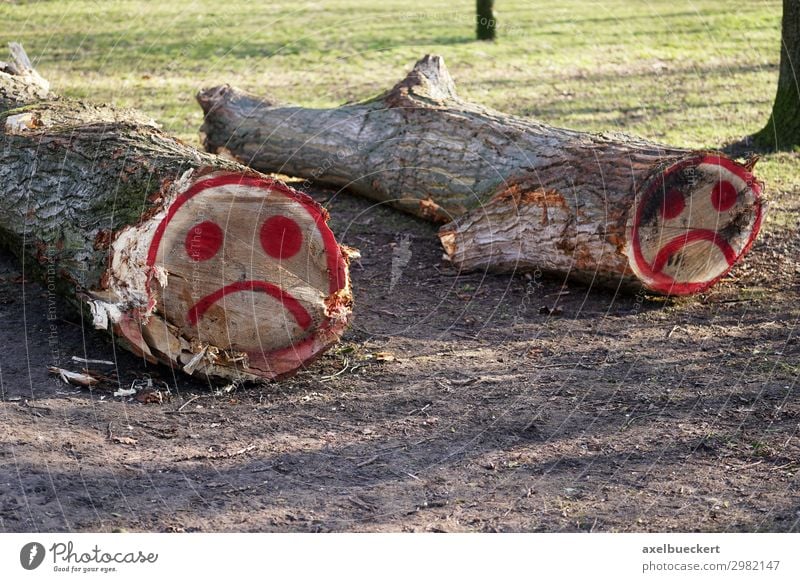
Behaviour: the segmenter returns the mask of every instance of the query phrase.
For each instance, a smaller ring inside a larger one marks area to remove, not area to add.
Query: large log
[[[691,294],[707,288],[720,279],[750,247],[760,227],[763,209],[760,183],[751,175],[752,164],[740,164],[719,153],[690,151],[619,134],[591,134],[552,127],[531,119],[506,115],[460,99],[441,57],[427,56],[393,89],[369,101],[327,110],[275,105],[226,85],[199,92],[198,100],[206,114],[201,133],[207,151],[224,153],[258,170],[293,175],[346,188],[428,219],[447,223],[438,234],[450,261],[462,269],[492,269],[498,271],[537,269],[591,282],[648,289],[665,294]]]
[[[352,311],[347,256],[327,226],[327,212],[307,196],[246,167],[197,150],[163,133],[153,121],[137,112],[67,100],[50,93],[47,83],[34,71],[20,46],[14,45],[14,63],[0,65],[0,228],[0,240],[22,258],[24,266],[86,311],[97,328],[110,328],[127,348],[153,362],[159,361],[196,375],[228,379],[278,378],[296,371],[338,340]]]

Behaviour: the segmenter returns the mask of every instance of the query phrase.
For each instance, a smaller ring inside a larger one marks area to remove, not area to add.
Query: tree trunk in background
[[[95,327],[113,330],[125,347],[153,362],[158,361],[197,375],[233,379],[275,378],[295,371],[339,339],[351,311],[347,261],[325,223],[327,212],[306,196],[241,165],[196,150],[162,133],[152,120],[136,112],[57,98],[33,68],[19,45],[12,45],[14,63],[0,65],[0,220],[0,241],[23,259],[24,268],[42,278],[49,289],[60,292],[89,313]]]
[[[790,150],[800,145],[800,0],[783,0],[782,32],[778,86],[771,115],[766,126],[754,136],[755,142],[761,147],[774,150]]]
[[[493,8],[494,0],[477,0],[477,16],[476,20],[477,28],[477,40],[494,40],[496,36],[496,29],[497,25],[494,15]]]
[[[686,151],[619,134],[596,135],[551,127],[535,121],[507,115],[461,100],[441,57],[428,56],[419,61],[411,73],[386,94],[366,102],[326,110],[276,106],[226,85],[203,91],[197,97],[207,116],[201,131],[207,150],[225,153],[260,170],[292,175],[344,187],[430,220],[449,223],[440,230],[440,238],[449,259],[459,268],[513,272],[517,269],[540,269],[576,279],[615,286],[632,284],[670,295],[702,291],[723,276],[750,246],[760,227],[762,212],[760,187],[747,168],[717,153]]]

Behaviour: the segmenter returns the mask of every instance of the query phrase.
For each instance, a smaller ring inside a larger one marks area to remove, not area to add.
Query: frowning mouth
[[[299,301],[275,285],[264,281],[249,280],[236,282],[222,287],[216,291],[200,299],[188,311],[187,319],[190,325],[196,325],[199,320],[211,306],[229,294],[244,291],[263,292],[281,302],[285,309],[291,313],[300,327],[304,330],[308,329],[312,323],[312,317]]]
[[[663,246],[657,254],[653,262],[652,269],[654,273],[661,273],[667,264],[670,258],[685,247],[692,243],[699,241],[706,241],[717,246],[724,256],[728,266],[733,265],[737,257],[736,253],[728,242],[718,233],[714,231],[705,229],[694,229],[672,239]]]

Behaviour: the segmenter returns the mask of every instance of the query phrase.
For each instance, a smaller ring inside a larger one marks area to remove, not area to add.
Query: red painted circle
[[[664,219],[672,219],[678,217],[683,211],[685,207],[685,202],[683,193],[679,190],[674,188],[667,191],[664,197],[661,208],[659,209],[661,214]]]
[[[651,290],[670,295],[683,295],[700,292],[708,288],[724,276],[738,259],[749,251],[761,227],[762,215],[761,187],[752,174],[741,165],[728,159],[713,155],[703,155],[681,161],[664,170],[645,192],[637,207],[630,233],[633,254],[632,260],[646,285]],[[719,233],[702,230],[683,234],[668,242],[660,251],[662,256],[656,258],[658,262],[655,267],[646,261],[643,255],[639,238],[639,229],[648,200],[659,192],[663,191],[664,183],[671,174],[679,172],[688,167],[697,166],[702,164],[718,165],[737,176],[747,184],[753,199],[755,215],[749,236],[740,250],[729,249],[730,244],[725,245]],[[679,282],[660,271],[664,257],[678,251],[684,246],[697,240],[705,240],[717,246],[725,256],[728,268],[710,280],[702,281]]]
[[[204,261],[210,259],[216,255],[222,246],[224,235],[223,231],[216,223],[209,221],[205,221],[196,225],[189,230],[185,239],[185,248],[188,256],[194,261]]]
[[[330,294],[345,288],[347,281],[346,262],[332,232],[327,224],[328,212],[310,197],[283,184],[266,178],[233,174],[222,174],[198,181],[177,197],[173,204],[168,208],[165,218],[158,224],[148,250],[147,265],[151,267],[155,266],[160,244],[170,222],[185,203],[208,189],[229,185],[244,186],[263,189],[267,193],[277,193],[300,204],[313,220],[323,240],[329,280]],[[267,353],[260,350],[248,351],[251,366],[257,366],[262,372],[269,371],[269,377],[280,377],[292,372],[318,354],[330,344],[327,338],[342,335],[347,321],[337,318],[327,318],[317,326],[316,331],[296,344]],[[148,288],[149,301],[154,305],[155,301]],[[302,327],[298,311],[295,315]]]
[[[273,216],[265,221],[261,228],[260,235],[260,239],[262,247],[269,256],[280,259],[286,259],[290,258],[298,253],[302,245],[303,239],[302,231],[296,222],[289,218],[282,216]]]
[[[728,181],[722,180],[715,185],[711,193],[711,200],[714,207],[721,212],[730,209],[735,203],[738,197],[737,189]]]

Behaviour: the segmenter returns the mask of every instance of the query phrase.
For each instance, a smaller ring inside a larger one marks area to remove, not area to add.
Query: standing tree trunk
[[[686,151],[618,134],[594,135],[552,127],[532,120],[507,115],[461,100],[441,57],[427,56],[396,87],[371,101],[325,110],[275,106],[225,85],[201,92],[197,97],[206,114],[202,132],[207,150],[226,153],[253,167],[337,185],[435,221],[447,222],[438,235],[450,260],[460,268],[505,271],[529,268],[558,273],[574,279],[617,285],[632,284],[667,294],[690,294],[706,288],[722,277],[750,246],[759,229],[763,210],[759,184],[747,168],[716,153]]]
[[[0,240],[23,259],[23,265],[88,312],[97,328],[112,329],[125,347],[153,362],[159,361],[193,374],[231,379],[277,378],[295,371],[338,340],[349,317],[351,300],[346,257],[326,225],[327,213],[310,198],[241,165],[200,152],[162,133],[151,120],[136,112],[86,104],[56,97],[35,71],[19,45],[12,45],[13,64],[0,63],[0,150],[4,153],[0,173]]]
[[[496,32],[497,24],[494,15],[493,8],[494,0],[477,0],[476,20],[477,30],[477,40],[494,40],[496,36]]]
[[[778,150],[789,150],[800,145],[800,0],[783,0],[782,32],[778,86],[772,112],[766,126],[754,136],[755,143],[764,148]]]

